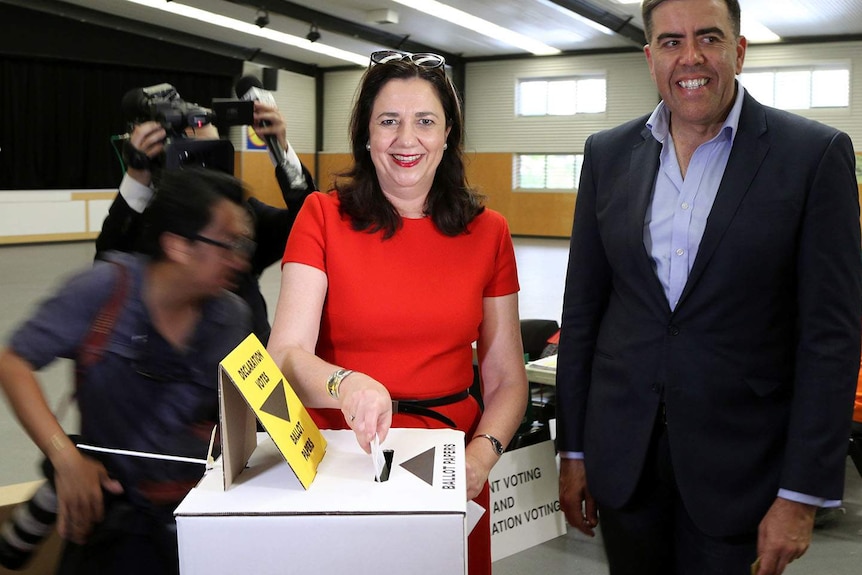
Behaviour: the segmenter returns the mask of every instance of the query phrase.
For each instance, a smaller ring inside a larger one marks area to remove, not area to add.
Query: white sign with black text
[[[552,440],[540,443],[504,453],[489,475],[491,495],[491,539],[492,561],[496,561],[566,533],[566,523],[559,503],[558,484],[559,473]]]

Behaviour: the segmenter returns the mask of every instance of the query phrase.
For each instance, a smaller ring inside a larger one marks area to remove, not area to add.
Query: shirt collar
[[[654,138],[661,143],[665,142],[669,134],[670,116],[670,111],[662,100],[654,110],[646,122],[646,126],[651,132]],[[732,143],[736,135],[740,117],[742,105],[744,98],[744,88],[737,80],[737,94],[733,105],[719,132],[727,134],[727,139]]]

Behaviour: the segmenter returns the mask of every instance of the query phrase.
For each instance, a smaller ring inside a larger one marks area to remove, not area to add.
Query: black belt
[[[430,408],[452,404],[463,400],[469,397],[469,390],[465,390],[454,394],[437,398],[414,400],[392,400],[392,414],[403,413],[429,417],[437,420],[452,428],[457,428],[456,424],[449,418]]]

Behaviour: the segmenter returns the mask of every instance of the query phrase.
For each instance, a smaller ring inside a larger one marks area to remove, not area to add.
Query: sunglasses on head
[[[371,65],[384,64],[393,62],[408,61],[417,66],[430,69],[441,68],[445,65],[445,61],[444,57],[433,53],[411,53],[392,50],[387,50],[383,51],[376,51],[371,54]]]

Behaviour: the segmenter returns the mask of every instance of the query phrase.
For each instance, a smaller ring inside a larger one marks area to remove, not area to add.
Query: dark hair
[[[651,41],[653,26],[652,14],[654,10],[667,0],[644,0],[642,4],[642,17],[644,24],[646,39],[648,43]],[[734,34],[738,39],[741,34],[741,9],[738,0],[724,0],[727,7]]]
[[[382,89],[390,80],[417,78],[427,81],[432,85],[442,105],[450,132],[447,138],[448,148],[443,154],[426,201],[425,210],[439,230],[446,235],[455,236],[466,232],[468,224],[484,209],[481,202],[484,198],[467,185],[463,155],[463,121],[459,97],[443,68],[430,68],[416,65],[408,61],[397,61],[371,66],[362,77],[359,92],[350,120],[350,137],[354,163],[351,169],[340,174],[336,185],[343,213],[350,216],[354,230],[373,232],[384,230],[384,238],[391,238],[402,224],[399,214],[382,192],[374,165],[366,147],[370,137],[370,121],[374,102]]]
[[[138,251],[151,256],[155,260],[163,259],[164,255],[161,247],[160,238],[163,233],[171,233],[191,239],[211,222],[213,206],[226,199],[239,205],[243,205],[244,189],[242,182],[234,177],[216,170],[194,167],[179,170],[170,170],[163,172],[157,184],[154,197],[142,215],[143,228],[138,245]]]

